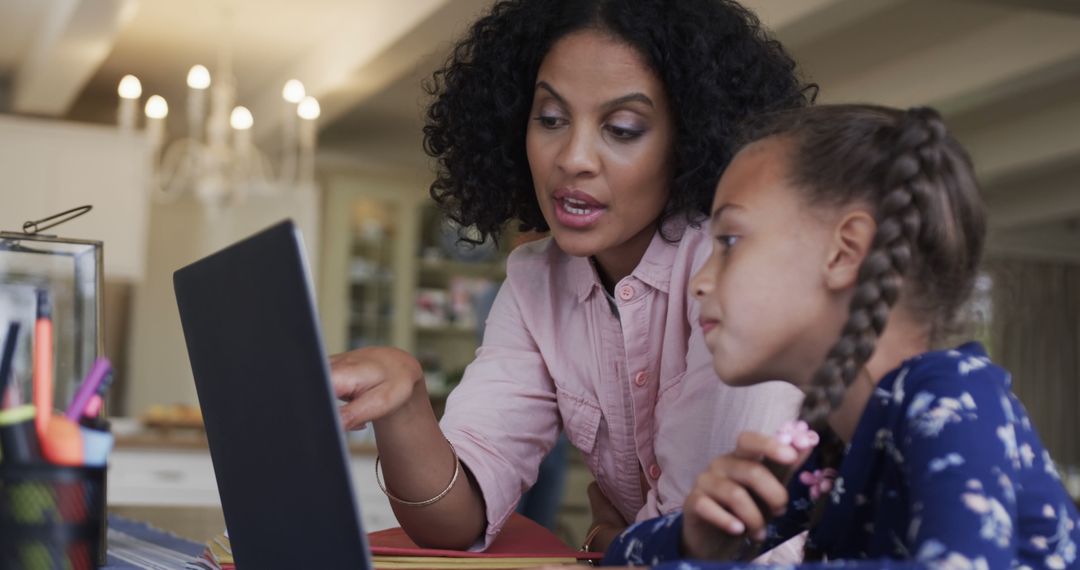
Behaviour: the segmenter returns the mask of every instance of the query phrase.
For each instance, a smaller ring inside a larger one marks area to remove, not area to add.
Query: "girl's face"
[[[593,256],[620,256],[632,258],[634,266],[647,248],[655,229],[655,224],[668,199],[674,138],[674,127],[663,85],[636,50],[596,30],[568,34],[554,44],[539,68],[526,139],[526,147],[535,190],[544,217],[561,249],[573,256]]]
[[[818,367],[828,349],[834,344],[846,319],[851,288],[837,287],[835,276],[836,215],[812,209],[787,180],[787,141],[766,138],[745,148],[734,159],[720,180],[713,205],[710,229],[715,239],[712,256],[691,280],[690,292],[701,305],[701,324],[718,376],[730,385],[748,385],[767,380],[784,379],[801,386]]]

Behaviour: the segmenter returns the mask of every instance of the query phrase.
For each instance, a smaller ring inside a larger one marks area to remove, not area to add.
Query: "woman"
[[[550,231],[551,237],[517,249],[508,260],[507,275],[488,320],[484,343],[448,403],[440,426],[432,412],[418,365],[411,357],[393,349],[364,349],[334,357],[332,367],[346,427],[373,421],[388,495],[401,524],[418,543],[449,548],[483,547],[497,535],[562,428],[584,456],[598,483],[590,489],[595,524],[586,541],[600,549],[631,521],[677,510],[710,458],[731,451],[741,430],[769,431],[796,414],[799,392],[779,384],[719,392],[694,307],[685,294],[689,277],[710,255],[709,239],[698,224],[708,209],[715,184],[732,154],[734,125],[752,113],[806,105],[805,89],[794,74],[794,62],[766,35],[753,15],[734,2],[719,0],[502,0],[473,25],[434,79],[424,146],[440,165],[431,193],[450,218],[493,239],[512,220],[523,230]]]

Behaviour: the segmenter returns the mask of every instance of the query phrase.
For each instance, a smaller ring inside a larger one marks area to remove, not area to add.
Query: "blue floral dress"
[[[802,564],[798,567],[845,567],[890,568],[915,565],[934,568],[982,569],[1041,568],[1056,570],[1079,568],[1080,518],[1021,403],[1011,391],[1011,375],[992,363],[978,343],[968,343],[954,350],[929,352],[908,360],[881,380],[861,417],[846,453],[820,521],[809,531],[808,545],[824,553],[826,562]],[[609,547],[604,564],[647,564],[682,570],[734,568],[748,564],[681,561],[681,513],[637,523],[625,532]],[[788,487],[790,497],[787,512],[770,523],[765,551],[808,529],[812,506],[807,489],[796,473]],[[815,454],[799,470],[812,471],[818,466]]]

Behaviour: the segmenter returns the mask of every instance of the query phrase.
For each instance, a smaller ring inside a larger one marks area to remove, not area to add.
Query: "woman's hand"
[[[595,481],[587,487],[587,492],[593,517],[593,522],[589,529],[598,529],[587,546],[590,552],[604,552],[610,544],[628,525],[619,512],[602,491]]]
[[[363,429],[369,421],[389,416],[405,407],[417,390],[425,390],[422,367],[413,356],[398,349],[386,347],[368,347],[330,356],[331,377],[336,396],[345,402],[339,410],[345,429]]]
[[[769,519],[784,512],[788,499],[788,494],[783,483],[765,463],[766,459],[790,472],[809,452],[802,456],[793,446],[780,443],[775,437],[753,432],[743,432],[739,437],[736,449],[731,453],[713,460],[706,471],[699,476],[684,505],[683,548],[688,557],[700,559],[733,559],[743,553],[746,537],[758,543],[765,539],[766,526]]]

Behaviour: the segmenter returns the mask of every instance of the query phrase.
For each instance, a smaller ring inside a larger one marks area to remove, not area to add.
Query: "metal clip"
[[[23,224],[22,229],[23,233],[29,235],[34,235],[51,228],[76,218],[88,212],[92,209],[92,205],[84,205],[35,221],[28,221]],[[39,224],[52,221],[52,223],[42,226]]]

